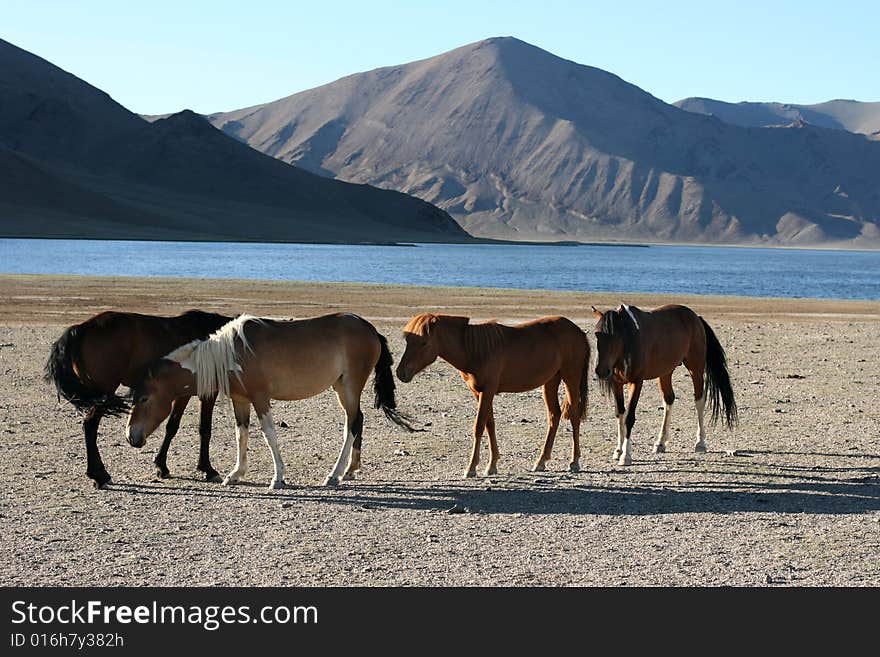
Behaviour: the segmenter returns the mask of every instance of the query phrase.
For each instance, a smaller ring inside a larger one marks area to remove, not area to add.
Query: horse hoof
[[[546,470],[546,467],[544,462],[539,462],[535,463],[532,469],[533,472],[542,472]]]
[[[166,479],[170,477],[170,473],[167,469],[157,468],[156,473],[157,478],[162,479]]]
[[[575,473],[577,473],[581,471],[580,465],[578,461],[574,461],[570,463],[569,468],[570,472]]]
[[[473,478],[477,475],[475,469],[470,469],[465,472],[464,477],[467,478]]]
[[[274,479],[270,482],[269,489],[272,490],[278,490],[283,489],[287,487],[286,483],[283,478],[279,479]]]
[[[343,475],[342,480],[346,481],[350,481],[355,480],[355,474],[352,472],[347,472]]]
[[[227,486],[231,486],[236,484],[240,482],[238,478],[234,478],[231,476],[227,476],[222,481],[223,485]]]
[[[211,473],[205,473],[205,481],[209,483],[219,483],[224,480],[219,473],[215,472]]]
[[[622,450],[618,449],[616,449],[613,453],[612,459],[615,461],[619,460],[622,454]]]
[[[329,487],[333,487],[338,486],[339,482],[338,478],[331,476],[329,476],[324,480],[323,485]]]
[[[702,442],[699,442],[695,444],[694,448],[694,452],[699,453],[705,453],[708,451],[706,443]]]
[[[657,454],[658,453],[665,453],[666,449],[665,445],[661,444],[655,444],[653,447],[653,453]]]
[[[113,482],[112,481],[110,475],[105,471],[94,475],[87,475],[94,480],[93,481],[94,487],[99,490],[105,488],[105,486]]]
[[[632,460],[631,456],[626,455],[622,455],[618,461],[618,465],[621,466],[628,466],[632,465]]]

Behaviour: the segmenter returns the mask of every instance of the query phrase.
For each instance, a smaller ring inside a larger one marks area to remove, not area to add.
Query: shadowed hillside
[[[37,236],[193,239],[331,241],[461,241],[471,239],[447,214],[426,202],[400,193],[327,179],[270,158],[226,136],[198,115],[186,110],[151,124],[125,109],[106,94],[49,63],[6,42],[0,41],[0,180],[0,234],[7,236]]]

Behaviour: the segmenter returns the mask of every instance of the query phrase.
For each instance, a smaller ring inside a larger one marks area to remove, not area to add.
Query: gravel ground
[[[6,483],[0,495],[3,531],[0,570],[5,585],[805,585],[880,586],[880,421],[877,344],[880,303],[678,297],[709,320],[727,351],[741,416],[737,430],[709,429],[709,454],[691,453],[696,421],[686,373],[677,371],[669,453],[654,456],[649,450],[663,414],[657,384],[646,384],[635,429],[634,465],[624,469],[610,461],[616,427],[611,402],[593,388],[588,418],[582,428],[582,473],[566,472],[570,431],[561,431],[547,473],[528,472],[542,444],[546,417],[539,392],[499,396],[495,407],[502,458],[497,476],[464,481],[474,402],[455,370],[439,361],[407,385],[398,383],[398,402],[426,431],[408,435],[365,404],[364,467],[357,480],[331,490],[320,485],[339,449],[343,416],[331,392],[302,402],[275,402],[275,415],[290,488],[270,492],[271,459],[254,421],[247,483],[233,488],[202,482],[195,470],[198,452],[196,404],[191,404],[169,454],[170,480],[157,480],[151,463],[161,439],[155,434],[141,451],[126,445],[123,419],[104,420],[98,444],[114,484],[96,492],[87,478],[79,417],[69,404],[59,403],[40,375],[50,345],[64,327],[107,307],[170,314],[189,307],[280,316],[307,316],[342,308],[363,314],[388,335],[394,355],[403,353],[402,324],[415,311],[434,310],[510,321],[563,313],[592,333],[589,304],[610,306],[618,297],[600,294],[228,281],[2,276],[0,299],[6,299],[0,333],[0,462]],[[215,415],[212,461],[224,473],[235,461],[231,410],[221,401]],[[630,295],[625,299],[646,309],[673,300],[669,297]]]

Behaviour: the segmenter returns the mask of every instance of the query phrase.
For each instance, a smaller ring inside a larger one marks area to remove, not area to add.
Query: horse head
[[[631,310],[626,306],[622,304],[618,309],[601,312],[592,306],[592,310],[598,321],[594,329],[597,342],[597,358],[595,373],[600,381],[610,384],[615,370],[621,370],[627,377],[631,369],[634,353],[636,334],[638,328],[637,321]]]
[[[126,438],[133,447],[143,447],[147,439],[170,414],[175,398],[195,393],[192,373],[176,362],[163,358],[149,367],[142,378],[130,389],[133,403],[126,426]]]
[[[439,343],[436,328],[438,321],[438,316],[430,313],[423,313],[413,317],[403,329],[406,343],[406,348],[397,368],[396,373],[399,380],[405,383],[410,382],[414,376],[434,362],[439,357]]]

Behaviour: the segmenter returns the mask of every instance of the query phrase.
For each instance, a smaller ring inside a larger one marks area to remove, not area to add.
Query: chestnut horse
[[[632,461],[631,431],[635,421],[635,413],[644,380],[657,378],[665,404],[664,417],[653,451],[659,453],[666,451],[671,408],[675,398],[672,386],[672,374],[679,364],[684,365],[692,378],[697,416],[697,438],[694,448],[696,452],[707,452],[704,416],[707,395],[714,424],[723,413],[723,421],[729,428],[737,422],[737,410],[726,361],[726,355],[711,327],[691,309],[681,305],[666,305],[649,312],[623,304],[618,309],[601,312],[591,308],[598,319],[595,329],[598,350],[595,372],[606,392],[614,395],[618,424],[618,443],[613,457],[621,465],[630,465]],[[625,409],[623,389],[628,384],[629,402]]]
[[[161,317],[124,312],[102,312],[82,323],[68,327],[53,345],[45,367],[45,380],[55,385],[59,398],[63,397],[85,416],[83,423],[87,458],[87,474],[99,489],[112,480],[103,463],[97,445],[98,426],[103,416],[127,413],[128,403],[115,392],[120,385],[130,386],[140,378],[149,364],[164,353],[192,340],[205,337],[232,319],[221,315],[192,310],[175,317]],[[199,430],[201,441],[198,467],[208,481],[219,480],[219,475],[210,464],[209,449],[214,398],[202,399]],[[166,462],[167,452],[191,395],[185,394],[174,400],[163,443],[154,461],[160,477],[169,476]],[[144,443],[132,444],[140,448]]]
[[[413,317],[404,328],[406,349],[397,369],[397,377],[405,383],[440,357],[456,368],[476,399],[478,408],[473,430],[473,449],[465,477],[474,477],[480,456],[480,444],[483,432],[487,429],[491,456],[485,475],[496,474],[499,458],[492,401],[497,393],[524,392],[542,386],[549,424],[542,452],[534,466],[534,471],[543,471],[551,453],[560,418],[570,419],[573,439],[570,470],[579,471],[579,426],[587,410],[590,349],[586,334],[571,321],[563,317],[546,317],[512,327],[493,322],[471,325],[468,317],[423,313]],[[560,381],[565,383],[567,397],[561,408],[557,397]]]
[[[274,463],[274,475],[269,488],[284,488],[284,466],[280,454],[270,406],[270,400],[300,400],[314,396],[332,386],[346,415],[342,447],[336,463],[325,481],[325,485],[334,485],[342,478],[351,479],[360,468],[363,421],[359,400],[370,374],[374,372],[375,407],[399,425],[412,430],[404,418],[396,410],[391,356],[385,338],[367,321],[355,315],[342,313],[300,320],[275,320],[243,315],[228,323],[205,340],[197,340],[178,348],[152,365],[145,377],[133,387],[134,404],[129,417],[127,431],[130,440],[142,441],[169,415],[174,398],[196,393],[202,398],[222,394],[231,398],[235,418],[238,453],[236,465],[223,481],[227,485],[239,482],[247,471],[247,453],[251,404],[255,410]]]

